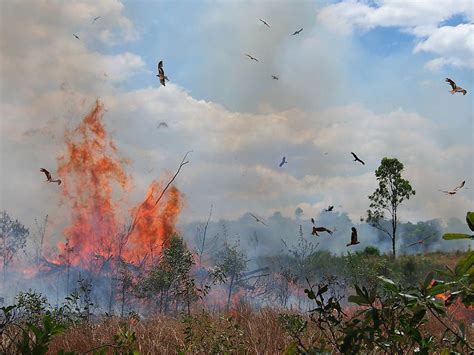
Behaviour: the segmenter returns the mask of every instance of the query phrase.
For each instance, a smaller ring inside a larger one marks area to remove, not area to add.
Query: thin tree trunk
[[[234,279],[234,275],[232,275],[231,280],[229,287],[228,297],[227,304],[227,310],[229,310],[231,297],[233,285]]]

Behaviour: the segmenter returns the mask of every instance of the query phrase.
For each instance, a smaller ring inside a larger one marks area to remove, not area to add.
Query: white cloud
[[[397,27],[404,31],[412,34],[423,40],[415,47],[415,52],[424,51],[436,54],[441,56],[426,64],[429,69],[436,69],[444,65],[463,66],[472,68],[474,60],[473,27],[474,6],[471,0],[416,1],[406,0],[382,0],[375,2],[375,6],[371,6],[365,1],[348,0],[326,6],[318,13],[317,18],[319,23],[337,32],[345,34],[352,33],[355,29],[368,30],[378,27]],[[441,26],[444,22],[456,15],[464,16],[464,21],[470,22],[454,26]]]

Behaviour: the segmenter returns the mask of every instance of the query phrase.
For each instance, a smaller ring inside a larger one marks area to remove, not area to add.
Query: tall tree
[[[404,200],[408,200],[416,192],[412,188],[408,180],[402,178],[401,173],[404,167],[402,163],[397,158],[383,158],[379,167],[374,173],[380,185],[373,194],[369,196],[370,204],[370,208],[368,214],[367,222],[387,235],[392,241],[392,249],[393,257],[396,258],[396,236],[398,220],[398,209],[400,205]],[[388,213],[388,223],[385,221],[386,213]]]
[[[29,235],[29,230],[17,220],[13,220],[6,211],[0,212],[0,257],[3,261],[3,266],[4,278],[6,275],[7,269],[9,265],[18,252],[24,248],[25,248],[27,239]]]

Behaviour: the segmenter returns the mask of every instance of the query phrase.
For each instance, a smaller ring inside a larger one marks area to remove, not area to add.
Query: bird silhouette
[[[167,128],[168,128],[168,124],[167,123],[163,121],[164,122],[160,122],[157,127],[158,129],[162,127]]]
[[[454,195],[465,185],[465,181],[466,180],[462,181],[460,185],[451,190],[438,190],[446,194],[453,195]]]
[[[315,221],[314,218],[311,218],[311,221],[313,225],[315,225]]]
[[[335,206],[331,205],[326,209],[325,210],[326,212],[330,212],[333,211],[334,207]]]
[[[44,173],[46,175],[47,181],[47,182],[54,183],[58,183],[56,184],[61,185],[61,180],[59,179],[52,179],[52,177],[49,171],[44,168],[41,168],[40,171]]]
[[[302,32],[303,28],[302,28],[299,30],[295,31],[292,35],[297,35]]]
[[[270,25],[265,21],[261,19],[259,19],[261,22],[269,28],[270,28]]]
[[[352,156],[353,154],[354,160],[354,161],[358,161],[362,164],[365,165],[365,162],[363,161],[359,158],[358,157],[354,152],[351,152]]]
[[[257,61],[255,62],[259,62],[260,61],[256,58],[248,54],[245,54],[246,56],[252,60]]]
[[[449,83],[451,86],[452,87],[451,94],[454,94],[458,92],[461,93],[463,93],[463,95],[466,95],[468,91],[456,85],[456,83],[452,80],[448,78],[446,78],[445,81]]]
[[[424,244],[425,241],[433,237],[433,235],[431,235],[427,237],[415,242],[408,245],[407,247],[410,247],[416,245],[420,245]]]
[[[256,216],[254,214],[250,213],[251,216],[255,219],[257,223],[261,223],[266,226],[268,225],[265,223]]]
[[[288,163],[288,160],[287,162],[285,155],[282,159],[281,164],[280,162],[279,167],[282,167],[283,165]]]
[[[75,34],[72,35],[77,39],[80,40],[79,36]]]
[[[94,23],[102,17],[100,16],[98,16],[93,19],[93,23]]]
[[[279,80],[279,78],[277,77],[278,76],[272,75],[272,79],[277,80]]]
[[[163,67],[163,61],[160,61],[158,64],[158,72],[157,77],[159,77],[160,82],[164,87],[165,85],[165,81],[169,81],[168,77],[165,75]]]
[[[313,226],[312,231],[312,235],[317,236],[319,236],[318,232],[326,232],[330,234],[331,236],[333,233],[334,232],[324,227],[319,227]]]
[[[356,245],[360,243],[358,240],[357,229],[354,227],[352,227],[351,239],[350,243],[346,244],[347,248],[348,247],[352,245]]]

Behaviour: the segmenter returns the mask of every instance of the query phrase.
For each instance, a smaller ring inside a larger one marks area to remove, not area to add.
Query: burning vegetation
[[[59,245],[61,260],[66,260],[66,254],[71,254],[67,259],[74,266],[90,267],[97,258],[107,260],[112,258],[130,263],[141,263],[147,259],[152,260],[159,255],[162,247],[168,243],[169,237],[176,233],[175,223],[180,211],[181,195],[176,187],[172,185],[162,200],[156,203],[157,195],[163,191],[163,184],[153,180],[143,201],[130,210],[131,216],[127,216],[121,205],[126,201],[126,195],[132,184],[132,178],[124,171],[128,161],[120,155],[115,144],[106,131],[103,119],[104,107],[98,100],[94,107],[75,129],[67,131],[65,137],[66,153],[58,159],[59,166],[58,173],[64,181],[64,186],[61,190],[63,206],[70,210],[70,223],[63,232],[67,242]]]

